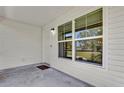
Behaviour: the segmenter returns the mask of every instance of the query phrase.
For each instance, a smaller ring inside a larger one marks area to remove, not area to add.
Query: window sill
[[[94,63],[83,61],[77,60],[73,61],[72,59],[68,58],[58,57],[59,60],[70,61],[68,62],[79,63],[89,65],[93,67],[102,68],[103,68],[103,65],[101,64]]]
[[[72,59],[70,58],[58,57],[58,59],[63,60],[72,61]]]
[[[74,61],[81,64],[85,64],[88,65],[92,67],[95,67],[104,69],[103,66],[103,64],[100,64],[89,62],[77,60]]]

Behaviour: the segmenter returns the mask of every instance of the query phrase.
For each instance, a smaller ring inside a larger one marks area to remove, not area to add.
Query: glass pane
[[[94,36],[98,36],[102,35],[103,30],[102,32],[102,26],[98,27],[85,30],[82,30],[75,32],[75,37],[76,39],[81,38],[90,37]]]
[[[76,41],[75,46],[76,44],[76,60],[89,62],[102,64],[102,38],[98,38],[100,39],[86,40],[82,40]]]
[[[58,29],[58,40],[61,41],[59,40],[64,40],[64,26],[59,26]]]
[[[88,14],[87,15],[87,26],[88,26],[102,22],[102,9],[98,9],[98,10],[92,12]]]
[[[68,58],[72,59],[72,42],[70,41],[68,42],[60,42],[59,45],[59,57]]]
[[[65,40],[69,40],[72,39],[72,22],[67,22],[69,23],[66,23],[64,27],[65,27],[64,35],[65,39]]]
[[[87,37],[87,30],[80,30],[75,32],[75,37],[76,39],[81,38]]]
[[[95,27],[97,28],[87,29],[86,31],[87,33],[87,37],[95,36],[99,36],[102,35],[103,30],[102,32],[102,27]]]
[[[76,31],[79,30],[84,30],[86,27],[86,16],[81,16],[83,17],[80,17],[76,19],[75,20],[75,27]]]
[[[67,22],[69,23],[66,23],[58,27],[58,39],[59,41],[64,40],[68,40],[72,39],[72,22]]]
[[[88,14],[83,16],[76,19],[75,20],[75,37],[76,39],[83,38],[87,37],[98,36],[102,35],[102,31],[103,33],[102,28],[102,9],[98,9],[98,10],[92,12]],[[87,17],[87,22],[86,20]]]

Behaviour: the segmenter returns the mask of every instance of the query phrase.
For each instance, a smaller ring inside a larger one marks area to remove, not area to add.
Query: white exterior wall
[[[119,72],[124,73],[124,10],[123,12],[124,7],[110,7],[109,10],[109,19],[108,23],[110,24],[109,27],[109,68],[110,70]]]
[[[31,64],[38,63],[42,62],[42,49],[41,28],[26,24],[18,22],[3,18],[0,18],[0,69],[4,69],[9,68],[20,66],[27,65]]]
[[[92,11],[98,8],[99,7],[78,7],[58,18],[53,22],[52,22],[44,27],[43,32],[45,36],[43,38],[44,42],[43,53],[43,60],[51,64],[52,67],[64,72],[79,79],[87,82],[93,85],[98,86],[124,86],[124,56],[123,58],[124,54],[124,30],[124,7],[104,7],[105,12],[104,15],[104,41],[105,47],[104,52],[104,65],[105,66],[101,67],[94,65],[85,63],[81,63],[74,61],[70,61],[72,60],[58,58],[58,45],[57,30],[57,26],[76,18],[89,12],[90,11]],[[50,32],[50,29],[54,27],[55,29],[56,27],[56,31],[54,35]],[[52,44],[52,47],[49,46]]]

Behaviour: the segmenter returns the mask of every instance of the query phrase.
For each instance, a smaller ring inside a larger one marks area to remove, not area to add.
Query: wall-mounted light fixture
[[[55,29],[53,27],[52,29],[51,27],[51,31],[53,34]]]
[[[55,28],[51,28],[51,32],[54,36],[55,32]]]

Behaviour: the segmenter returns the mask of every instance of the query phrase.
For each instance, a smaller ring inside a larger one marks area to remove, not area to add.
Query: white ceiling
[[[4,16],[11,19],[19,21],[30,24],[37,25],[37,26],[41,26],[50,22],[54,20],[58,17],[69,11],[74,7],[70,6],[8,6],[6,7],[0,7],[0,15],[3,16]]]

